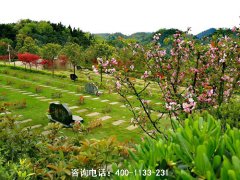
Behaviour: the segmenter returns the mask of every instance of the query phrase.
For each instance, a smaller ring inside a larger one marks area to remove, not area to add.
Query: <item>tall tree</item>
[[[52,69],[52,74],[54,77],[55,60],[57,60],[59,53],[61,49],[61,46],[59,44],[49,43],[47,44],[46,45],[42,47],[41,54],[43,59],[45,59],[49,61],[51,61]]]
[[[75,70],[77,65],[79,65],[80,61],[82,58],[82,53],[81,55],[82,47],[75,43],[67,43],[64,47],[61,52],[61,54],[63,54],[68,57],[68,59],[71,63],[73,65],[74,73],[75,75]]]
[[[30,37],[26,37],[24,40],[23,45],[18,51],[21,53],[25,53],[26,52],[34,54],[39,54],[39,49],[37,45],[36,44],[35,40]]]

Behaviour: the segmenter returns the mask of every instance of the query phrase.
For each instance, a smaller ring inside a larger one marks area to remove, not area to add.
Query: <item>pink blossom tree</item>
[[[131,80],[128,73],[120,70],[113,74],[116,79],[116,89],[121,96],[126,100],[128,106],[134,117],[132,123],[139,125],[150,137],[155,138],[154,133],[159,133],[165,136],[161,127],[161,119],[168,116],[174,131],[174,123],[173,118],[177,119],[179,123],[182,123],[183,119],[195,111],[207,109],[213,107],[219,107],[222,103],[230,100],[236,90],[240,85],[240,53],[239,28],[234,27],[235,34],[232,37],[228,36],[213,38],[211,42],[205,45],[201,44],[192,37],[188,35],[188,32],[174,34],[172,38],[165,41],[171,41],[171,48],[164,48],[158,42],[160,34],[155,34],[151,48],[145,49],[138,44],[134,53],[145,51],[144,65],[147,67],[144,71],[142,78],[146,81],[144,86],[140,91]],[[147,104],[143,97],[144,92],[148,89],[150,84],[155,84],[159,90],[159,100],[163,103],[154,107]],[[134,94],[139,102],[141,107],[140,111],[135,108],[127,96],[126,91],[127,90]],[[152,112],[157,112],[161,114],[159,117],[155,117]],[[133,63],[129,69],[134,69]],[[104,67],[107,69],[108,63]]]

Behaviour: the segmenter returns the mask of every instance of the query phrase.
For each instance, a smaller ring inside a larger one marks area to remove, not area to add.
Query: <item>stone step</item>
[[[142,108],[138,107],[135,107],[132,109],[136,110],[140,110]]]
[[[39,128],[43,125],[40,124],[36,124],[38,125],[30,126],[23,128],[23,130],[26,130],[30,128],[30,129],[34,129]]]
[[[89,117],[97,116],[101,113],[95,112],[85,115]]]
[[[79,108],[79,106],[72,106],[68,108],[70,109],[70,110]]]
[[[45,99],[46,97],[41,96],[39,97],[34,97],[37,99]]]
[[[101,102],[108,102],[110,100],[101,100]]]
[[[126,128],[126,129],[131,130],[133,130],[139,127],[136,125],[131,125]]]
[[[92,100],[98,100],[99,98],[98,96],[97,98],[93,98]]]
[[[31,119],[25,119],[27,120],[16,121],[15,124],[21,124],[25,123],[30,122],[33,120]]]
[[[7,111],[6,112],[0,113],[0,115],[7,115],[12,113]]]
[[[46,135],[50,134],[50,131],[44,131],[40,134],[45,135]]]
[[[49,102],[49,104],[54,103],[59,103],[61,101],[51,101],[53,102]]]
[[[80,96],[84,94],[77,93],[79,94],[75,94],[76,96]]]
[[[82,109],[75,112],[79,113],[82,113],[88,111],[87,109]]]
[[[108,104],[114,105],[120,103],[118,102],[113,102],[111,103]]]
[[[118,125],[126,121],[124,120],[119,120],[112,123],[114,125]]]
[[[23,93],[21,94],[27,95],[34,94],[30,92],[25,92],[27,93]]]
[[[52,101],[52,99],[42,99],[39,101]]]
[[[104,116],[98,119],[104,121],[113,117],[110,116]]]
[[[126,98],[130,99],[134,97],[133,96],[129,96]]]

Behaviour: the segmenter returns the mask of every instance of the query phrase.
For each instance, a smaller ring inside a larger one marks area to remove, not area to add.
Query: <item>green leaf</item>
[[[236,174],[234,170],[228,170],[229,179],[233,180],[237,180]]]
[[[215,157],[214,155],[213,163],[213,167],[214,169],[218,168],[221,164],[221,156],[217,155]]]
[[[238,157],[234,156],[232,158],[232,162],[235,170],[236,170],[240,171],[240,159]]]

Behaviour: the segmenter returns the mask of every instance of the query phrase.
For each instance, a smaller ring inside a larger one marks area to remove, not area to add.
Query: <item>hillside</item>
[[[105,33],[93,34],[97,37],[101,39],[105,40],[111,44],[113,44],[112,40],[113,41],[114,41],[118,39],[119,39],[119,37],[126,39],[133,39],[137,41],[138,43],[145,44],[149,44],[147,43],[151,42],[153,33],[149,32],[139,32],[132,34],[128,36],[118,32],[119,33]]]
[[[212,35],[216,30],[215,28],[212,28],[208,29],[196,35],[197,38],[200,39],[204,37],[207,37]]]
[[[62,45],[63,45],[67,42],[73,42],[85,47],[89,46],[90,45],[92,40],[93,40],[93,36],[90,34],[86,33],[79,29],[72,28],[71,26],[66,27],[60,23],[55,24],[48,21],[38,21],[40,22],[30,20],[28,19],[24,19],[26,20],[21,20],[16,23],[8,24],[0,24],[0,39],[4,39],[4,41],[7,41],[14,48],[22,45],[27,37],[29,37],[34,40],[37,45],[40,46],[44,45],[48,43],[56,43]]]

